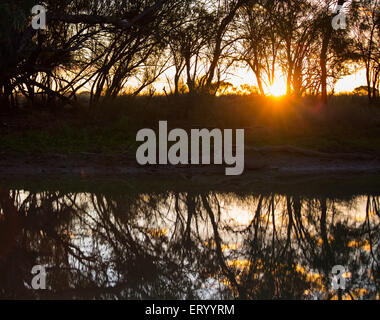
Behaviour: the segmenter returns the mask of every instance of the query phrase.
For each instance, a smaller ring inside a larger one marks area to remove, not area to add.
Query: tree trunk
[[[332,29],[331,24],[328,24],[327,29],[324,34],[323,36],[322,43],[322,47],[320,56],[321,78],[321,99],[323,104],[326,105],[327,103],[327,68],[326,63],[327,57],[327,53],[330,41],[332,34]]]

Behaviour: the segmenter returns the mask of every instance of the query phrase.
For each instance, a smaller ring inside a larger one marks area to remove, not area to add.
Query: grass
[[[265,180],[259,178],[256,173],[248,173],[249,183],[247,184],[247,175],[236,177],[235,183],[231,184],[214,180],[202,180],[194,179],[191,184],[187,179],[171,175],[162,176],[158,179],[151,175],[130,175],[127,180],[123,177],[104,177],[94,176],[86,177],[71,175],[60,176],[58,180],[56,176],[20,176],[4,177],[0,182],[2,188],[28,190],[32,192],[57,191],[75,193],[80,192],[101,193],[107,195],[121,195],[137,193],[189,192],[199,193],[212,191],[217,192],[233,192],[242,196],[248,195],[252,193],[271,194],[275,193],[302,196],[325,196],[331,199],[338,198],[343,198],[366,194],[380,195],[380,174],[369,173],[333,175],[322,175],[314,178],[308,177],[286,180],[282,177],[273,177],[267,176]]]
[[[380,148],[380,107],[367,104],[366,96],[331,96],[327,106],[322,106],[316,98],[306,97],[301,99],[281,98],[266,98],[250,96],[223,96],[218,98],[201,96],[180,96],[137,97],[123,96],[109,103],[103,103],[98,108],[77,110],[67,109],[49,111],[45,109],[33,109],[24,110],[0,120],[9,124],[0,131],[0,151],[49,153],[54,152],[71,154],[80,152],[117,153],[136,148],[135,136],[138,129],[145,128],[156,128],[159,120],[167,120],[170,128],[245,128],[245,137],[246,145],[258,146],[273,145],[293,145],[316,150],[332,152],[378,152]]]
[[[65,123],[64,119],[54,126],[54,120],[45,127],[37,127],[29,129],[16,130],[12,129],[0,136],[0,149],[4,151],[23,152],[38,152],[45,153],[52,152],[72,154],[83,152],[106,153],[115,153],[124,151],[135,141],[135,137],[128,129],[128,120],[123,118],[113,123],[102,123],[104,124],[85,122],[81,125],[71,122]]]

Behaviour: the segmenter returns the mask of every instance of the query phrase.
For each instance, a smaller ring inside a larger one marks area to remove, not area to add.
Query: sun
[[[284,82],[276,81],[268,89],[268,94],[271,96],[278,97],[286,95],[286,86]]]

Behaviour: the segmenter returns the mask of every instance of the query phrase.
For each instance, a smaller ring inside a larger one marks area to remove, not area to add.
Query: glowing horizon
[[[341,78],[335,83],[334,91],[336,94],[348,92],[352,92],[355,88],[366,85],[365,69],[360,69],[352,74]],[[244,85],[254,86],[254,87],[258,88],[256,78],[252,71],[245,68],[235,68],[224,81],[231,83],[235,89],[239,89]],[[264,92],[267,96],[280,97],[286,95],[286,79],[282,74],[278,73],[275,77],[274,82],[270,87],[263,82]],[[172,74],[174,70],[168,69],[153,85],[153,86],[158,94],[163,94],[173,89],[173,84],[169,85],[167,80]],[[126,87],[132,87],[137,86],[137,80],[131,79]],[[233,93],[232,87],[230,88],[224,93]]]

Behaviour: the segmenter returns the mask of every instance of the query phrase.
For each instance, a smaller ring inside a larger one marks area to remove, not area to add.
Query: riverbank
[[[159,120],[167,120],[168,129],[182,128],[188,131],[194,128],[245,129],[245,175],[250,172],[266,176],[270,173],[277,174],[311,174],[334,172],[377,172],[380,168],[380,108],[366,104],[365,96],[342,96],[330,97],[328,105],[322,107],[316,98],[306,97],[301,99],[260,97],[254,96],[192,97],[186,96],[176,97],[118,97],[112,104],[104,104],[96,110],[36,107],[0,114],[0,174],[63,174],[86,175],[152,174],[207,175],[224,175],[225,166],[138,166],[135,157],[137,147],[136,134],[141,128],[151,128],[157,131]]]
[[[133,152],[114,153],[112,154],[81,152],[72,155],[55,153],[40,153],[32,152],[28,153],[0,152],[0,175],[45,175],[70,174],[84,176],[116,176],[122,174],[135,175],[144,174],[155,175],[168,174],[181,176],[198,175],[211,175],[224,176],[225,165],[150,165],[142,166],[137,163]],[[290,146],[272,147],[246,147],[245,156],[245,168],[243,176],[251,172],[260,175],[274,174],[279,175],[309,175],[329,173],[341,173],[380,172],[380,157],[374,154],[356,153],[324,153]]]

